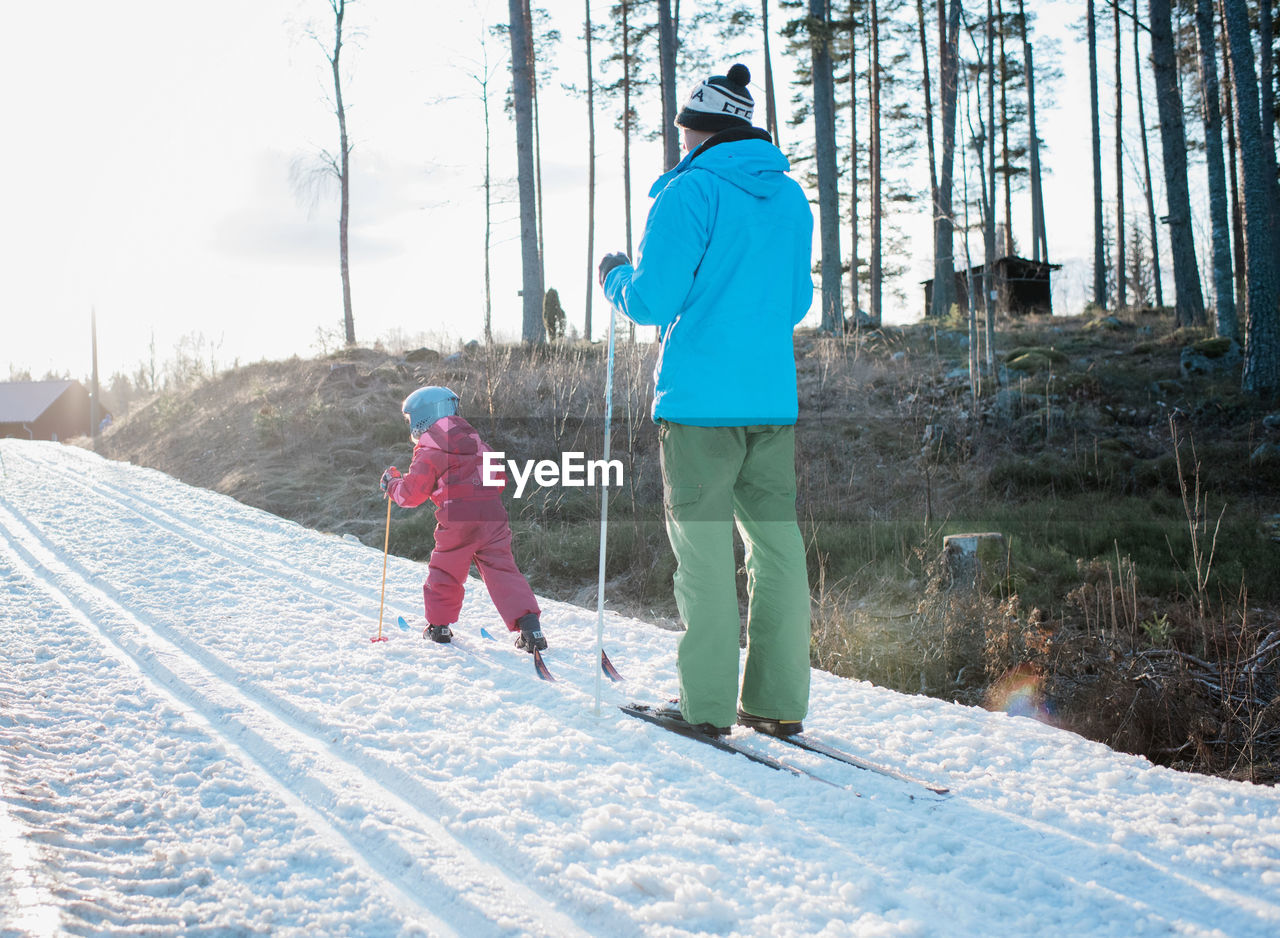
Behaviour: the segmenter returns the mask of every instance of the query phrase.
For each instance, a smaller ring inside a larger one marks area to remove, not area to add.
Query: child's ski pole
[[[384,554],[382,574],[382,581],[379,616],[378,636],[370,639],[371,642],[384,642],[388,640],[382,633],[383,612],[385,603],[385,590],[387,563],[389,548],[389,531],[391,516],[391,499],[388,495],[387,500],[386,532],[384,538]]]

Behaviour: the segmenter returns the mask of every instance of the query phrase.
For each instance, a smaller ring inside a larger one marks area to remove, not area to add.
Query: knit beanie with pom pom
[[[753,111],[754,101],[747,87],[750,81],[750,72],[744,64],[734,64],[725,76],[713,76],[700,84],[694,89],[687,103],[677,116],[675,122],[677,126],[693,130],[716,132],[732,128],[750,127]]]

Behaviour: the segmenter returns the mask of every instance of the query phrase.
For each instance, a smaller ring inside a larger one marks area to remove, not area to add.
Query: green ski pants
[[[733,530],[735,522],[744,544],[748,595],[747,650],[740,691],[741,709],[760,717],[798,721],[806,716],[809,692],[810,598],[803,541],[796,520],[795,440],[793,426],[703,427],[662,422],[660,432],[666,527],[677,563],[673,590],[686,630],[679,642],[677,656],[681,710],[688,721],[729,727],[735,723],[739,689],[740,614],[736,587]]]

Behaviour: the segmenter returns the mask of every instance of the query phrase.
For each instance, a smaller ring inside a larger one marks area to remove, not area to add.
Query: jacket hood
[[[476,431],[464,418],[455,415],[442,418],[435,423],[420,437],[419,446],[430,446],[446,453],[461,455],[473,455],[481,449],[481,442]]]
[[[785,174],[790,168],[789,161],[771,141],[767,133],[757,128],[745,128],[725,131],[709,139],[700,147],[686,156],[680,163],[655,181],[649,193],[650,197],[656,197],[667,185],[681,174],[696,170],[709,172],[758,198],[767,198],[775,194],[786,179]]]

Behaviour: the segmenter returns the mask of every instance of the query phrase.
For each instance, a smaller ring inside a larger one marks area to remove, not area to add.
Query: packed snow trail
[[[156,473],[55,444],[0,440],[0,936],[61,934],[640,935],[1273,935],[1280,932],[1280,793],[1273,789],[1172,772],[1034,721],[896,693],[815,672],[810,734],[950,788],[947,798],[916,797],[911,787],[758,737],[751,745],[821,773],[840,789],[783,774],[630,719],[615,708],[633,699],[658,702],[674,694],[674,635],[638,621],[609,615],[605,642],[627,681],[604,685],[605,707],[593,713],[595,612],[544,601],[553,685],[535,679],[527,655],[478,633],[505,634],[481,585],[472,582],[453,646],[436,646],[386,623],[420,619],[422,565],[393,557],[388,567],[385,644],[368,642],[377,629],[382,553],[351,540],[320,534]]]

